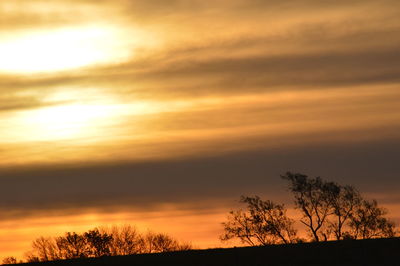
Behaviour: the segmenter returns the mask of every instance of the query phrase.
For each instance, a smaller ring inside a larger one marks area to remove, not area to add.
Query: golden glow
[[[64,105],[62,106],[50,107],[32,111],[30,112],[26,112],[22,118],[26,128],[29,129],[29,136],[25,136],[33,140],[44,140],[48,141],[66,139],[89,136],[94,134],[96,130],[96,126],[100,124],[102,120],[109,118],[112,114],[112,110],[116,108],[112,106],[92,105]]]
[[[160,107],[157,107],[156,103],[144,102],[119,103],[109,99],[107,102],[89,103],[84,102],[44,107],[26,111],[19,111],[12,114],[8,115],[8,119],[3,119],[2,122],[9,125],[3,132],[2,141],[6,143],[46,141],[55,142],[66,140],[74,140],[76,144],[84,142],[89,143],[100,139],[105,140],[110,137],[114,139],[121,133],[114,130],[121,123],[127,122],[127,118],[157,112]],[[98,97],[105,97],[105,94]],[[57,100],[60,97],[56,96]]]
[[[118,41],[118,34],[109,27],[82,27],[80,28],[71,28],[59,29],[55,31],[35,32],[6,39],[0,40],[0,72],[4,72],[31,73],[57,71],[72,69],[99,63],[104,63],[117,60],[129,56],[129,53],[120,47]]]
[[[357,130],[380,128],[380,136],[387,134],[383,129],[389,124],[400,120],[398,113],[392,112],[394,105],[385,104],[385,98],[397,98],[399,94],[396,86],[385,86],[385,93],[380,96],[374,86],[348,92],[344,89],[330,90],[329,92],[307,91],[240,95],[228,97],[214,97],[186,98],[186,100],[141,100],[129,101],[97,89],[81,90],[77,88],[53,93],[42,99],[45,104],[65,102],[60,105],[26,110],[5,112],[0,118],[0,127],[2,134],[2,147],[9,152],[0,157],[0,165],[9,165],[28,164],[34,162],[49,163],[58,161],[59,149],[63,149],[63,162],[75,162],[83,159],[96,161],[117,160],[122,158],[126,160],[137,160],[196,155],[212,151],[216,153],[235,150],[260,148],[259,143],[253,140],[260,137],[270,140],[264,142],[265,147],[285,146],[297,144],[301,136],[303,144],[318,140],[357,141],[376,138],[376,131],[371,130],[361,138]],[[269,110],[253,112],[249,106],[268,106]],[[231,112],[230,119],[221,120],[225,112]],[[368,111],[371,107],[381,111],[378,115]],[[57,150],[41,142],[50,142]],[[346,131],[346,135],[337,134],[338,130]],[[181,146],[182,140],[192,146]],[[231,145],[232,141],[240,142],[240,145]],[[385,120],[381,120],[381,114],[385,114]],[[302,102],[301,106],[296,105],[298,101]],[[353,103],[356,98],[359,103]]]
[[[10,241],[0,241],[0,259],[9,256],[15,256],[20,259],[24,259],[24,252],[31,250],[31,244],[33,240],[41,236],[52,237],[61,235],[65,232],[76,232],[80,233],[98,227],[106,227],[114,225],[122,225],[129,224],[135,226],[139,232],[144,233],[148,231],[163,232],[171,235],[184,242],[190,242],[197,248],[208,248],[225,246],[217,237],[221,232],[221,227],[220,222],[226,218],[227,209],[217,209],[206,213],[202,212],[198,213],[185,211],[161,209],[155,212],[131,211],[111,213],[98,213],[89,211],[85,214],[39,217],[34,217],[16,222],[0,221],[0,239],[6,239]],[[172,222],[170,217],[180,217]]]

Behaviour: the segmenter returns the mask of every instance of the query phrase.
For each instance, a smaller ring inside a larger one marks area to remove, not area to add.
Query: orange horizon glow
[[[109,228],[113,226],[117,226],[132,225],[141,233],[151,232],[166,233],[183,243],[191,243],[194,249],[227,248],[234,246],[245,246],[239,240],[221,241],[219,238],[223,232],[222,222],[226,221],[228,213],[231,209],[220,208],[207,211],[202,210],[197,212],[175,209],[174,205],[157,211],[125,211],[114,213],[108,213],[88,212],[84,214],[42,217],[33,217],[27,220],[19,219],[17,225],[13,222],[4,221],[0,223],[1,227],[0,234],[1,238],[7,240],[0,243],[0,258],[10,256],[14,256],[19,259],[23,259],[25,253],[31,250],[31,245],[32,241],[40,237],[55,237],[60,236],[67,232],[74,232],[81,233],[96,228]],[[307,239],[309,238],[304,227],[299,221],[301,215],[297,209],[289,208],[287,213],[289,217],[296,220],[295,228],[298,230],[298,236]],[[382,206],[389,211],[389,217],[396,222],[400,222],[400,204],[387,204]]]

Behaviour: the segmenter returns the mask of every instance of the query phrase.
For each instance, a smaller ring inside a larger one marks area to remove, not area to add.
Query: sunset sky
[[[218,238],[228,211],[237,208],[240,195],[257,195],[293,206],[284,182],[278,176],[290,170],[356,186],[367,198],[375,198],[389,210],[389,216],[400,224],[400,0],[299,0],[293,1],[269,0],[0,0],[0,258],[13,255],[21,259],[35,237],[59,235],[67,231],[81,232],[100,225],[133,224],[141,231],[151,230],[165,232],[201,248],[225,246]]]

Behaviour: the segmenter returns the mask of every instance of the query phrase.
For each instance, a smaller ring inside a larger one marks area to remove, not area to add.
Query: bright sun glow
[[[145,102],[139,102],[121,103],[109,101],[107,102],[98,103],[77,102],[73,104],[59,105],[21,111],[11,112],[4,116],[0,116],[0,129],[2,130],[2,142],[7,143],[23,143],[47,141],[54,142],[70,140],[77,144],[93,142],[119,136],[120,126],[125,123],[126,119],[135,116],[146,114],[153,114],[164,109],[161,107],[157,107],[157,103]],[[62,97],[61,94],[55,98]],[[6,125],[6,127],[1,127],[2,125]]]
[[[125,49],[121,49],[117,32],[111,28],[103,27],[84,27],[82,28],[72,28],[46,32],[38,32],[26,35],[16,36],[6,39],[0,39],[0,72],[34,73],[41,72],[57,71],[76,68],[93,64],[107,62],[129,56]]]
[[[99,130],[100,125],[113,114],[115,107],[111,106],[91,105],[65,105],[40,109],[30,112],[25,117],[25,126],[29,133],[31,140],[43,140],[50,141],[55,140],[70,139],[84,137],[95,136],[96,130]]]

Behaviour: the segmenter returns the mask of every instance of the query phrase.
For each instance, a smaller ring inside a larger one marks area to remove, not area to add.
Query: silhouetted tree
[[[179,245],[177,241],[171,237],[167,235],[162,233],[157,233],[159,234],[155,234],[153,238],[152,236],[153,246],[153,251],[156,252],[165,252],[174,251],[178,250]]]
[[[314,241],[327,240],[329,237],[325,227],[328,216],[332,214],[336,200],[340,194],[340,186],[333,182],[329,182],[323,181],[320,177],[312,178],[302,174],[287,172],[282,178],[290,182],[289,189],[294,195],[296,208],[302,212],[303,216],[301,221],[307,228]]]
[[[100,233],[98,229],[96,227],[94,230],[90,230],[84,234],[85,239],[88,246],[87,251],[88,249],[88,256],[96,257],[107,256],[111,255],[111,251],[110,250],[113,238],[112,236],[106,233]]]
[[[124,225],[119,227],[114,225],[111,229],[106,228],[102,228],[101,231],[108,234],[112,236],[112,241],[110,246],[111,254],[114,255],[128,255],[140,253],[143,253],[144,247],[144,241],[141,235],[137,232],[136,228],[130,225]]]
[[[257,197],[246,197],[242,196],[240,202],[247,204],[247,210],[245,211],[241,210],[231,211],[228,217],[228,221],[223,223],[225,233],[221,237],[222,241],[238,238],[244,243],[252,246],[273,244],[278,243],[291,243],[297,240],[296,231],[293,227],[294,221],[286,216],[286,210],[283,204],[281,205],[268,200],[264,201]]]
[[[41,237],[33,241],[31,251],[25,254],[25,258],[27,262],[41,262],[55,260],[105,256],[114,255],[128,255],[140,253],[155,253],[184,250],[188,250],[192,249],[191,244],[187,243],[180,244],[177,240],[166,234],[150,232],[144,235],[138,233],[134,227],[129,225],[119,227],[115,226],[110,229],[104,228],[90,230],[82,234],[68,232],[63,236],[52,238],[47,238]]]
[[[312,178],[302,174],[287,172],[282,178],[290,182],[289,190],[294,194],[296,208],[302,212],[303,216],[301,221],[307,228],[314,241],[327,240],[333,235],[336,240],[351,238],[357,239],[362,238],[392,237],[396,235],[395,228],[395,224],[383,216],[388,213],[385,209],[378,207],[377,202],[364,200],[360,194],[354,187],[338,185],[337,183],[324,181],[320,177]]]
[[[57,237],[56,239],[56,243],[58,248],[61,252],[61,258],[64,259],[68,259],[79,258],[88,257],[88,250],[87,243],[85,237],[74,232],[73,233],[69,232],[67,232],[64,237]]]
[[[38,238],[32,242],[32,250],[31,254],[29,254],[31,260],[35,261],[37,257],[37,259],[42,262],[47,261],[61,259],[61,252],[58,247],[54,240],[55,239],[41,237],[39,238]]]
[[[354,187],[350,186],[339,186],[339,193],[337,193],[332,203],[332,210],[333,208],[332,217],[328,221],[329,226],[328,227],[333,233],[337,241],[344,239],[344,237],[349,235],[349,232],[345,230],[350,220],[355,214],[356,209],[359,208],[362,201],[362,198],[360,194]]]
[[[359,238],[364,239],[376,238],[387,237],[393,237],[396,235],[395,228],[395,224],[383,216],[387,214],[387,212],[384,208],[378,207],[378,204],[376,200],[368,201],[363,199],[360,204],[356,207],[355,211],[350,220],[350,226],[352,230],[350,234],[351,237],[357,239]]]

